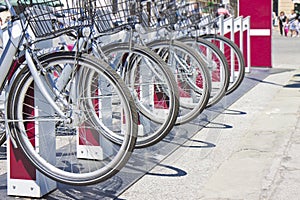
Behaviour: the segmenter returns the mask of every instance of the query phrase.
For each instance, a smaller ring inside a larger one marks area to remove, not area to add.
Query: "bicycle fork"
[[[32,76],[35,83],[43,97],[47,100],[50,105],[54,110],[57,114],[59,116],[58,119],[64,119],[66,123],[71,123],[71,118],[63,111],[62,110],[55,101],[47,89],[41,78],[41,73],[43,73],[43,69],[35,64],[34,59],[31,55],[30,50],[26,48],[25,52],[25,56],[27,64]],[[15,135],[11,133],[13,132],[8,131],[11,137],[13,146],[16,148],[17,147],[17,143],[15,141]],[[6,123],[15,122],[21,121],[18,119],[15,120],[11,119],[6,119]],[[68,103],[66,102],[62,102],[66,100],[61,99],[61,101],[64,105]],[[36,70],[39,69],[40,68],[40,70]]]

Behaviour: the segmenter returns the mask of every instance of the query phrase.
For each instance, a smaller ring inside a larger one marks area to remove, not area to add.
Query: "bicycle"
[[[14,6],[7,0],[6,4],[12,16],[12,20],[8,22],[7,29],[3,31],[4,49],[0,59],[0,85],[1,91],[7,94],[5,105],[5,121],[12,148],[21,148],[26,157],[40,172],[57,181],[69,184],[78,185],[92,184],[106,180],[118,172],[126,164],[134,149],[137,135],[137,128],[138,118],[134,102],[127,87],[120,77],[103,61],[79,52],[63,52],[51,51],[43,55],[37,55],[40,51],[37,47],[45,42],[67,33],[91,27],[93,24],[91,19],[92,15],[90,2],[69,2],[63,6],[59,0],[51,1],[47,0],[36,3],[20,1]],[[122,144],[114,144],[107,138],[105,132],[122,132]],[[70,9],[76,9],[83,15],[71,14]],[[63,21],[70,26],[61,26]],[[57,16],[64,14],[63,19]]]

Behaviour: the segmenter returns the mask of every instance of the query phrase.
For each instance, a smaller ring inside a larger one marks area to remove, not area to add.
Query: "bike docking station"
[[[250,16],[245,17],[241,16],[239,16],[235,18],[232,16],[225,19],[222,15],[218,21],[218,25],[217,34],[219,34],[226,37],[232,41],[238,46],[242,53],[245,61],[245,72],[249,73],[250,72],[251,60],[251,50],[250,29]],[[232,51],[230,52],[226,52],[224,48],[224,45],[220,44],[220,50],[226,55],[224,56],[230,57],[231,63],[235,63],[235,59]],[[231,74],[235,73],[236,69],[232,68],[231,67],[230,72]],[[216,33],[210,29],[208,29],[208,33]],[[232,67],[235,64],[231,64]],[[225,54],[230,54],[228,55]],[[231,78],[233,77],[232,75]]]
[[[39,198],[50,192],[54,190],[57,186],[55,181],[47,177],[40,172],[32,165],[23,152],[20,147],[16,148],[10,138],[8,141],[8,147],[7,156],[8,160],[7,175],[7,194],[10,196],[23,196],[30,197]],[[38,148],[37,151],[40,151],[41,156],[47,155],[49,162],[55,162],[56,155],[54,150],[51,155],[51,149],[55,144],[55,140],[53,134],[52,136],[48,133],[55,133],[55,123],[39,124],[37,125],[29,122],[27,125],[30,130],[25,134],[31,134],[34,138],[31,144]],[[40,101],[43,97],[41,93],[35,89],[33,91],[36,100],[28,100],[28,103],[33,105],[33,109],[31,111],[35,116],[39,116],[39,109],[48,109],[49,111],[53,110],[49,106]],[[47,142],[44,140],[40,140],[37,136],[42,134],[46,134],[48,138]]]
[[[24,153],[21,148],[16,146],[15,142],[11,138],[7,140],[7,195],[10,196],[26,197],[39,198],[52,191],[57,188],[57,182],[47,177],[40,172],[33,166]],[[32,144],[36,149],[43,156],[47,155],[48,161],[54,163],[56,158],[55,151],[51,151],[51,149],[55,148],[55,123],[53,122],[49,123],[49,122],[37,124],[31,122],[27,122],[26,125],[29,131],[26,133],[32,137]],[[33,93],[35,98],[33,99],[28,98],[25,102],[32,106],[32,109],[27,111],[37,117],[41,114],[38,110],[48,110],[48,112],[53,112],[53,108],[43,102],[47,102],[37,87],[33,86],[31,93]],[[41,47],[46,47],[50,45],[50,41],[45,41],[40,43]],[[47,136],[47,141],[43,140],[39,140],[41,133],[43,136]],[[5,34],[3,36],[5,42],[9,36]],[[7,129],[6,132],[9,132],[7,123],[6,125]]]
[[[85,134],[81,137],[81,134],[77,134],[77,144],[76,146],[77,158],[82,159],[91,159],[102,160],[113,153],[113,150],[112,150],[104,137],[104,136],[99,135],[91,130],[85,130]],[[101,118],[104,125],[106,126],[110,126],[113,124],[112,119],[112,104],[111,99],[107,99],[103,98],[105,99],[95,99],[93,103],[96,108],[95,108],[97,111],[97,107],[101,107],[101,112],[97,112],[97,115]],[[99,96],[104,95],[106,95],[104,90],[99,89],[95,91],[97,92]],[[103,83],[105,82],[99,81],[100,87],[98,88],[105,88],[105,84],[107,85],[109,83]],[[101,106],[104,105],[106,106]]]
[[[245,72],[248,73],[250,72],[250,68],[251,64],[250,59],[249,59],[251,55],[250,54],[250,16],[244,18],[243,16],[238,16],[240,17],[235,18],[233,22],[234,24],[233,23],[234,29],[233,27],[234,36],[235,37],[231,38],[235,43],[237,45],[238,45],[244,57],[245,63]]]
[[[251,67],[250,58],[250,51],[251,53],[250,46],[250,18],[249,16],[245,18],[242,16],[240,16],[236,18],[230,17],[226,19],[222,18],[220,18],[220,27],[221,25],[220,31],[220,35],[222,35],[228,38],[234,42],[239,48],[243,54],[245,60],[247,60],[246,68],[245,72],[250,72],[250,65]],[[236,69],[231,69],[231,73],[232,72]],[[232,63],[235,60],[231,60]],[[232,59],[234,59],[233,56]],[[233,66],[235,65],[230,65]]]
[[[241,27],[240,33],[241,33],[239,37],[240,41],[240,48],[244,56],[245,62],[245,71],[246,73],[250,73],[251,59],[251,50],[250,33],[250,16],[249,16],[242,18],[240,23],[241,23],[240,27]]]

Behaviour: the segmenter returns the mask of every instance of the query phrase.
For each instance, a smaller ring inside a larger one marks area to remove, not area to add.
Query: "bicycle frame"
[[[50,95],[40,77],[40,74],[43,73],[43,67],[38,64],[36,65],[34,61],[36,59],[30,48],[23,49],[26,40],[28,35],[26,30],[24,31],[21,23],[21,19],[18,18],[16,13],[9,0],[6,0],[6,3],[10,12],[12,16],[12,20],[8,22],[7,28],[4,32],[1,28],[0,33],[3,37],[3,43],[4,49],[0,58],[0,92],[3,91],[7,81],[13,81],[13,76],[19,71],[14,66],[14,62],[18,62],[15,57],[18,52],[24,52],[26,62],[35,82],[35,83],[44,97],[50,104],[59,116],[65,119],[68,118],[55,102]],[[6,120],[9,122],[9,119]]]
[[[9,20],[7,27],[7,29],[4,33],[2,29],[0,29],[2,37],[3,37],[3,46],[5,47],[1,55],[0,60],[0,86],[1,92],[4,88],[6,80],[12,65],[14,61],[13,59],[16,54],[18,50],[18,48],[22,35],[18,35],[14,33],[19,33],[21,32],[20,28],[20,24],[16,22],[15,23],[10,21]],[[9,67],[2,67],[4,66],[11,66]]]

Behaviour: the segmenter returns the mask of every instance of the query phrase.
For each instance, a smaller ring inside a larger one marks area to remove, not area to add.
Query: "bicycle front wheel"
[[[187,37],[183,37],[185,38],[180,38],[180,40],[196,49],[197,51],[203,59],[205,63],[209,70],[211,79],[212,81],[212,88],[210,98],[207,107],[209,107],[215,104],[221,100],[225,95],[228,89],[229,83],[229,70],[227,61],[225,56],[224,55],[215,45],[208,41],[202,38],[197,37],[195,40],[195,38]]]
[[[113,43],[105,46],[101,49],[105,54],[112,68],[119,72],[132,92],[139,115],[139,132],[136,144],[136,147],[142,148],[153,145],[160,141],[170,132],[174,125],[177,118],[179,108],[178,93],[177,85],[174,77],[171,71],[163,60],[156,54],[146,47],[135,44],[125,43]],[[116,139],[119,135],[115,135]]]
[[[198,117],[201,112],[205,109],[209,100],[211,89],[211,81],[208,69],[204,61],[196,51],[186,44],[180,41],[175,40],[171,42],[168,40],[161,39],[163,40],[156,40],[149,43],[146,45],[150,48],[163,58],[168,64],[169,67],[172,71],[177,80],[177,84],[180,92],[179,94],[180,98],[180,110],[179,115],[176,122],[177,125],[186,123]]]
[[[40,76],[53,99],[68,118],[60,117],[41,93],[26,65],[16,77],[11,85],[11,90],[8,97],[8,122],[11,133],[17,144],[36,168],[47,176],[57,181],[69,184],[78,185],[93,184],[108,179],[119,171],[127,162],[135,146],[138,120],[135,105],[128,89],[116,73],[105,63],[90,56],[83,56],[76,58],[72,52],[58,52],[39,57],[39,62],[44,68],[44,75]],[[105,137],[112,132],[118,132],[123,135],[121,142],[117,144]],[[63,82],[64,88],[57,84],[59,79],[66,71],[71,69],[71,75]]]

